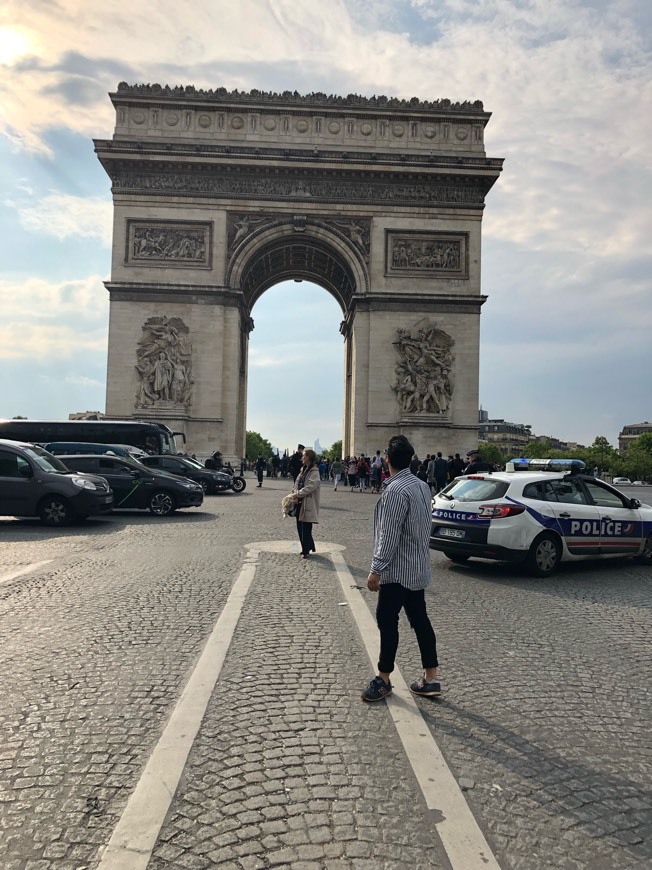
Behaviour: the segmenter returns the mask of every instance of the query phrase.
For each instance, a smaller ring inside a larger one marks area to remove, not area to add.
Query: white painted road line
[[[176,706],[104,851],[97,870],[146,870],[159,833],[181,777],[191,748],[201,723],[227,653],[249,589],[254,577],[259,553],[251,549],[193,672]]]
[[[468,806],[463,794],[423,718],[414,698],[397,667],[392,674],[393,693],[386,701],[409,761],[416,776],[429,809],[437,811],[438,817],[434,823],[450,862],[454,870],[500,870],[499,865]],[[355,583],[341,552],[334,552],[329,554],[335,566],[344,593],[360,632],[375,673],[377,665],[379,638],[377,626]]]
[[[30,564],[14,571],[1,575],[0,576],[0,585],[16,578],[32,572],[54,561],[50,559]]]
[[[261,552],[296,553],[296,543],[291,541],[271,541],[246,544],[248,554],[221,613],[194,669],[102,855],[97,870],[146,870],[162,826],[181,778],[188,757],[224,662],[249,590],[253,581]],[[390,712],[429,809],[439,812],[434,823],[453,870],[501,870],[400,673],[397,668],[392,675],[395,693],[387,699]],[[344,546],[319,542],[319,553],[330,557],[374,668],[378,645],[378,632],[374,620],[358,590],[342,554]]]

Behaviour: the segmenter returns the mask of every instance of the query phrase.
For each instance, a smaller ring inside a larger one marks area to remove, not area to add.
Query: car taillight
[[[480,506],[478,513],[480,517],[489,518],[503,518],[518,515],[522,513],[526,510],[525,506],[521,505],[506,503],[508,504],[502,504],[484,505]]]

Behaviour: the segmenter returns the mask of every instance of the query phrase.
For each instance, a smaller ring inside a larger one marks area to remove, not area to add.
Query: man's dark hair
[[[397,435],[390,438],[387,449],[387,454],[389,461],[393,468],[400,470],[408,468],[414,453],[414,448],[405,435]]]
[[[436,453],[438,458],[443,458],[442,456],[442,452],[440,451]]]

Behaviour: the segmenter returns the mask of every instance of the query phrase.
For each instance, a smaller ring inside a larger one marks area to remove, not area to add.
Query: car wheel
[[[545,533],[535,539],[529,550],[525,563],[526,569],[531,575],[542,577],[552,574],[557,568],[561,558],[561,544],[553,534]]]
[[[246,481],[241,477],[235,477],[232,482],[231,486],[234,492],[239,493],[243,492],[246,487]]]
[[[445,552],[444,555],[450,560],[455,563],[461,564],[467,562],[471,556],[468,555]]]
[[[54,527],[63,525],[69,522],[73,518],[67,499],[56,496],[45,497],[41,504],[38,511],[42,522],[48,526]]]
[[[202,481],[199,481],[203,491],[204,495],[208,495],[210,487],[209,486],[208,482],[204,480],[200,480]]]
[[[176,503],[173,496],[169,493],[164,491],[158,491],[153,493],[149,502],[149,511],[157,516],[166,516],[172,513],[176,508]]]
[[[642,551],[639,555],[635,557],[634,561],[641,564],[652,564],[652,533],[646,540],[644,547]]]

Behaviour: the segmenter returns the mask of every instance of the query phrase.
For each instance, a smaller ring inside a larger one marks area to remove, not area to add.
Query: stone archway
[[[227,456],[238,457],[244,449],[248,342],[253,304],[267,288],[284,279],[307,279],[324,287],[340,303],[345,351],[344,452],[372,452],[399,430],[409,435],[419,453],[464,450],[477,442],[479,321],[483,297],[480,288],[480,228],[485,195],[498,177],[503,161],[484,156],[484,128],[490,117],[479,104],[314,95],[225,92],[122,84],[111,97],[117,113],[114,139],[95,142],[97,154],[112,180],[114,226],[107,390],[107,415],[157,419],[185,433],[190,447],[200,454],[219,446]]]

